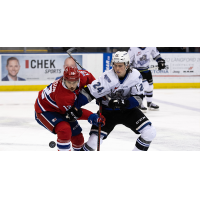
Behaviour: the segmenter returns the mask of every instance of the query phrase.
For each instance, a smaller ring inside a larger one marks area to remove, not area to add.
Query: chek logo
[[[56,61],[54,60],[32,60],[28,61],[30,60],[25,60],[25,68],[27,68],[28,70],[29,66],[34,69],[35,68],[55,68],[54,62]]]

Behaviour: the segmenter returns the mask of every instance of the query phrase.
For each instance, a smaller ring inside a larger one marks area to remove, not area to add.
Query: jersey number
[[[98,87],[102,85],[100,84],[102,83],[98,82],[97,83],[93,85],[94,89],[97,89],[98,93],[103,92],[101,91],[105,88],[103,87]]]
[[[139,84],[141,85],[136,85],[137,92],[138,91],[143,91],[144,89],[143,84]]]
[[[140,91],[143,91],[144,89],[143,84],[138,85],[140,86]]]

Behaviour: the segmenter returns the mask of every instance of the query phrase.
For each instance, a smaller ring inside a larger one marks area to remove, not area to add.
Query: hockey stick
[[[101,129],[101,124],[99,124],[98,131],[98,138],[97,147],[97,151],[100,151],[100,143]],[[102,104],[100,100],[99,105],[99,115],[101,118],[102,108]]]
[[[77,51],[77,48],[73,47],[74,48],[71,48],[66,51],[69,56],[81,67],[81,69],[85,70],[78,62],[76,59],[75,60],[71,54],[72,52]]]
[[[149,67],[149,68],[144,70],[140,70],[140,71],[136,68],[132,68],[137,70],[140,72],[148,71],[149,69],[149,71],[158,70],[158,67]]]

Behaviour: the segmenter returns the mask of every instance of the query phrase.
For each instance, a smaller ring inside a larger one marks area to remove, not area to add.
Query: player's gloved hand
[[[127,108],[130,104],[129,100],[125,99],[126,100],[121,100],[121,104],[120,109],[122,111],[126,110]]]
[[[166,67],[165,64],[165,60],[164,59],[160,59],[158,62],[158,69],[160,70],[165,68]]]
[[[123,111],[124,110],[129,106],[130,102],[127,100],[115,99],[111,99],[108,104],[108,106],[114,110],[117,109],[119,109]]]
[[[105,125],[105,121],[106,121],[105,117],[103,115],[99,116],[100,115],[94,113],[90,115],[88,119],[88,121],[89,123],[98,127],[99,125],[100,123],[101,125],[101,127]]]
[[[69,109],[66,113],[66,117],[69,121],[74,122],[75,121],[82,116],[82,110],[81,109],[77,109],[77,108],[73,106],[73,107]]]

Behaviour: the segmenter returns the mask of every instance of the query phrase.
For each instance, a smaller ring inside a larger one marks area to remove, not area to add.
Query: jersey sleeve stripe
[[[46,111],[42,106],[39,101],[39,98],[37,98],[37,102],[39,106],[43,113],[44,112]]]
[[[45,93],[44,93],[47,100],[50,104],[57,108],[59,108],[56,103],[56,102],[51,99],[50,96]]]
[[[158,55],[154,58],[153,59],[157,61],[159,59],[161,59],[161,55],[160,54]]]

